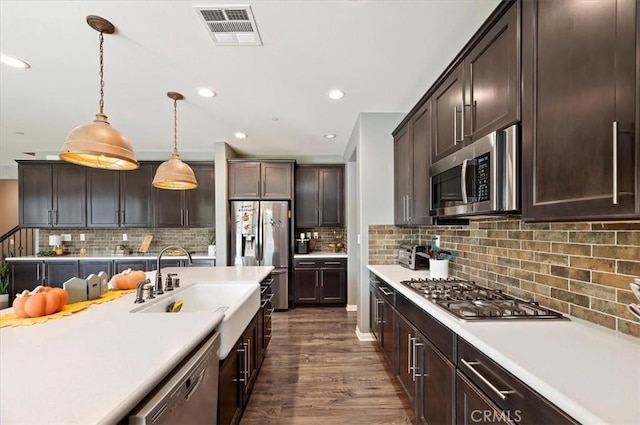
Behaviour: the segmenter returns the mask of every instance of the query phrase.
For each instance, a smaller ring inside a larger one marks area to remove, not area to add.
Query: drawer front
[[[462,338],[458,337],[458,349],[457,364],[460,371],[479,388],[503,411],[517,412],[520,418],[519,423],[524,424],[578,424],[574,420],[506,370],[490,359]]]
[[[319,260],[320,264],[320,267],[325,268],[333,268],[346,269],[347,265],[347,260],[342,258],[338,259],[328,259],[324,258]]]
[[[456,334],[449,329],[434,318],[428,313],[417,306],[400,293],[396,293],[396,308],[402,314],[424,335],[453,363],[455,359],[455,350],[454,352]]]
[[[298,269],[299,268],[319,268],[322,262],[317,259],[295,259],[294,262],[294,268]]]
[[[391,306],[395,307],[396,304],[395,299],[395,290],[392,286],[388,284],[376,275],[372,273],[370,275],[370,285],[374,287],[383,299],[384,298]]]

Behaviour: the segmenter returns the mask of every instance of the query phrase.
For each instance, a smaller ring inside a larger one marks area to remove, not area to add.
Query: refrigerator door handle
[[[257,238],[255,248],[255,254],[257,263],[259,266],[263,266],[262,255],[263,233],[262,228],[262,224],[263,220],[262,216],[263,212],[262,209],[262,205],[258,204],[258,213],[257,234]]]

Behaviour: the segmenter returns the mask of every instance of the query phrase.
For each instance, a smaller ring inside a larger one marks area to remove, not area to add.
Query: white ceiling
[[[343,154],[359,112],[408,112],[496,6],[499,0],[347,1],[261,1],[52,1],[0,0],[0,51],[26,60],[32,68],[24,71],[0,65],[0,165],[14,164],[13,159],[29,159],[21,152],[36,152],[38,157],[57,152],[71,128],[92,121],[98,108],[98,34],[85,23],[86,15],[95,14],[110,20],[118,29],[115,35],[105,35],[105,111],[112,125],[129,138],[139,159],[168,158],[173,139],[173,105],[166,91],[180,91],[186,99],[178,103],[178,147],[184,158],[213,156],[214,142],[226,142],[242,155],[297,157],[307,155],[334,156]],[[192,6],[250,4],[264,46],[216,47]],[[210,86],[218,96],[207,100],[194,94],[197,86]],[[329,100],[327,93],[337,87],[347,93],[341,101]],[[248,139],[238,140],[232,135],[239,130],[248,134]],[[334,140],[323,139],[324,132],[338,134]]]

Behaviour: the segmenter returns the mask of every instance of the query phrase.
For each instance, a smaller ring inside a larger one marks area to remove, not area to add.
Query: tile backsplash
[[[369,225],[369,264],[397,264],[397,251],[400,243],[428,244],[435,235],[441,235],[441,248],[457,250],[457,256],[451,260],[450,272],[459,277],[476,281],[480,285],[500,289],[517,297],[538,301],[542,305],[640,338],[640,323],[625,307],[636,300],[628,285],[635,277],[640,277],[640,221],[612,222],[584,222],[526,223],[516,218],[473,220],[469,226],[436,226],[402,227],[391,225]]]
[[[295,236],[296,240],[300,237],[300,233],[318,232],[318,239],[311,239],[310,244],[310,251],[331,251],[331,248],[327,244],[336,242],[336,236],[341,237],[341,241],[343,246],[342,252],[347,252],[347,228],[335,227],[319,227],[317,228],[299,228],[295,230]]]
[[[152,235],[153,237],[148,253],[158,253],[164,246],[179,245],[192,252],[199,254],[206,254],[208,245],[205,235],[212,231],[215,236],[215,229],[211,228],[132,228],[108,229],[57,229],[40,229],[38,238],[40,250],[50,249],[48,243],[50,235],[71,234],[71,242],[64,242],[65,251],[69,254],[77,256],[80,252],[80,233],[85,235],[87,255],[106,255],[113,254],[117,245],[126,244],[134,253],[140,247],[146,235]],[[122,242],[122,234],[127,234],[127,242]]]

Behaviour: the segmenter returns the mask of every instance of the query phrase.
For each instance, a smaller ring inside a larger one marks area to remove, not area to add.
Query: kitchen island
[[[465,321],[461,320],[400,282],[407,279],[429,277],[429,271],[412,271],[396,265],[369,265],[368,269],[405,298],[430,315],[460,338],[467,342],[574,419],[583,424],[637,424],[640,416],[640,340],[571,316],[568,320],[521,320]]]
[[[135,406],[203,340],[219,326],[224,318],[224,313],[207,311],[173,314],[129,313],[140,304],[134,304],[135,294],[128,294],[117,300],[92,306],[70,316],[36,325],[0,329],[0,424],[89,424],[116,423]],[[163,268],[163,273],[178,273],[183,287],[194,283],[248,281],[258,283],[268,276],[273,267],[222,267]]]

